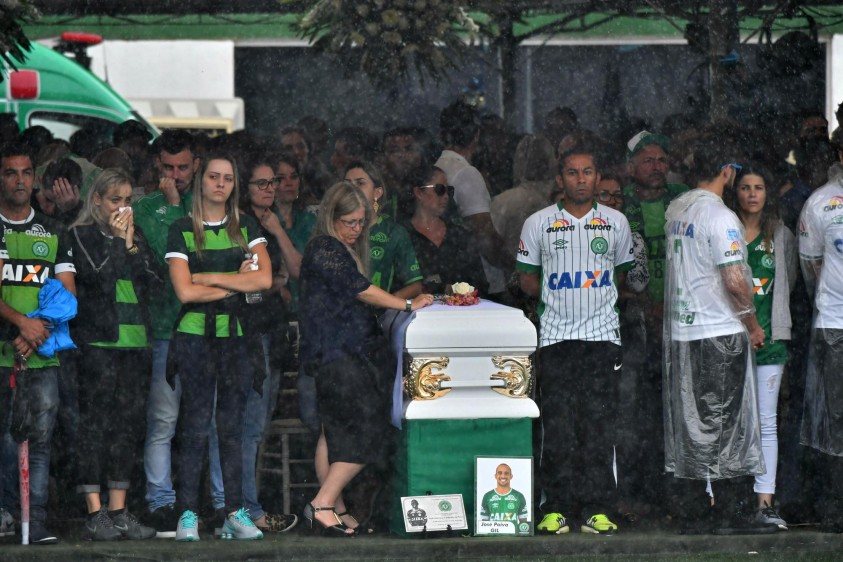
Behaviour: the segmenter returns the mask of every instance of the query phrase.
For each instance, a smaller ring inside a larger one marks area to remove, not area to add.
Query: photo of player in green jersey
[[[477,526],[476,534],[504,534],[527,535],[531,534],[532,524],[530,497],[532,486],[532,458],[503,459],[483,458],[477,457],[477,489],[476,494]],[[519,477],[519,487],[523,485],[524,494],[511,486],[517,473]],[[488,486],[490,473],[494,478],[494,487],[489,491]]]

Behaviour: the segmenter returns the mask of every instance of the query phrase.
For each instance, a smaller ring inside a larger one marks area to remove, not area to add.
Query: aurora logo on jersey
[[[28,236],[36,238],[50,238],[54,235],[45,229],[42,225],[36,223],[24,232]]]
[[[574,231],[576,226],[569,224],[571,223],[567,220],[563,218],[554,221],[546,230],[547,233],[557,232],[564,231]]]
[[[613,285],[612,280],[612,273],[609,269],[602,271],[590,271],[564,272],[560,274],[553,273],[549,276],[548,283],[549,290],[575,289],[611,287]]]
[[[668,231],[672,234],[678,236],[683,236],[691,238],[694,238],[694,224],[680,221],[673,221],[669,224]]]
[[[823,207],[823,211],[826,212],[837,210],[843,210],[843,197],[839,196],[833,196],[829,201],[827,205]]]
[[[2,273],[2,283],[25,285],[42,285],[50,275],[50,268],[42,264],[23,264],[19,263],[15,264],[9,263],[4,263]]]
[[[612,226],[607,224],[607,222],[603,219],[598,217],[592,219],[589,223],[584,226],[585,231],[586,230],[612,231]]]
[[[523,241],[519,240],[519,247],[517,251],[517,254],[523,256],[529,256],[529,251],[526,250]]]
[[[735,241],[730,245],[730,249],[724,252],[724,256],[729,257],[739,256],[742,255],[740,242]]]

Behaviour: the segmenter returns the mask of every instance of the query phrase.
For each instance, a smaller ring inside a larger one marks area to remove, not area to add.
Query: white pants
[[[753,489],[755,493],[775,494],[778,454],[777,425],[777,409],[778,399],[784,365],[757,365],[758,397],[762,451],[767,470],[765,474],[757,475]]]

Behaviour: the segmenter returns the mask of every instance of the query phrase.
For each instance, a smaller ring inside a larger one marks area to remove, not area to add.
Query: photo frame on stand
[[[502,536],[506,535],[519,536],[531,536],[534,532],[533,486],[533,457],[496,457],[476,456],[475,461],[475,535]]]

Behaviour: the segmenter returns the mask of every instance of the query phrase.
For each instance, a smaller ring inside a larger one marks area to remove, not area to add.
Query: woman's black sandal
[[[339,518],[333,506],[316,508],[309,502],[304,510],[303,514],[312,532],[319,532],[323,535],[330,536],[353,536],[353,533],[348,533],[349,528],[344,525]],[[318,520],[315,516],[319,511],[331,511],[337,520],[337,524],[329,526],[325,525]]]

